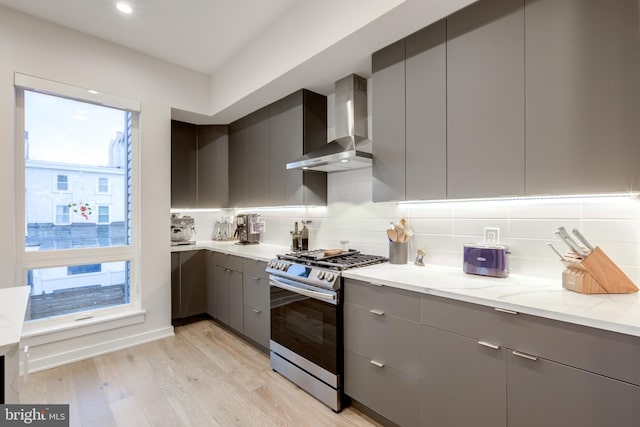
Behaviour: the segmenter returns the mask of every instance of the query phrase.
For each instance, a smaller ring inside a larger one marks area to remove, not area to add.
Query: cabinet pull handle
[[[384,367],[384,364],[375,360],[371,360],[370,363],[380,368]]]
[[[533,361],[537,361],[538,359],[537,357],[527,354],[516,351],[513,351],[512,353],[513,355],[528,359]]]
[[[368,283],[374,286],[381,287],[382,287],[385,285],[377,283],[371,282]]]
[[[490,343],[485,341],[478,341],[478,344],[482,346],[490,348],[496,350],[500,349],[500,346],[495,344]]]
[[[509,314],[513,315],[517,315],[519,313],[516,311],[494,307],[494,310],[500,312]]]
[[[261,278],[259,277],[253,276],[253,279],[256,280],[261,280]]]
[[[252,309],[253,312],[258,314],[262,312],[260,311],[262,310],[253,308]]]
[[[371,308],[370,313],[380,316],[384,315],[384,311],[379,310],[375,309],[372,309]]]

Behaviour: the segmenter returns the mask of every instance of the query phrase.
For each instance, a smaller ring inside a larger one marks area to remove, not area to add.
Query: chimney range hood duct
[[[370,167],[372,163],[371,142],[368,138],[367,123],[367,82],[365,78],[352,74],[335,82],[335,127],[336,139],[304,155],[293,162],[287,163],[286,168],[331,172],[342,171]]]

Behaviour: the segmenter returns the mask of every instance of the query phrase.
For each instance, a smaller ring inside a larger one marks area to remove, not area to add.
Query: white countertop
[[[290,252],[290,248],[285,246],[272,245],[263,243],[247,245],[238,245],[234,243],[237,241],[216,241],[211,240],[207,241],[197,241],[195,245],[183,245],[171,246],[171,252],[176,252],[207,249],[229,254],[234,255],[242,256],[263,261],[268,261],[276,257],[277,254],[282,254]]]
[[[494,278],[465,274],[461,268],[428,265],[421,268],[413,264],[399,265],[386,263],[343,271],[344,277],[365,281],[492,307],[496,307],[547,318],[636,336],[640,336],[640,293],[624,294],[584,295],[561,288],[561,279],[555,280],[517,275],[511,275],[507,278]]]
[[[26,285],[19,287],[13,287],[0,289],[0,354],[5,354],[11,346],[19,343],[24,322],[29,293],[29,289]]]

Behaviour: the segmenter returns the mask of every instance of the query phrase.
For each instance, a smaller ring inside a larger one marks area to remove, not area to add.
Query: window
[[[57,175],[57,190],[60,191],[68,191],[68,177],[65,175]]]
[[[23,227],[16,227],[17,263],[23,282],[31,288],[27,320],[46,325],[64,325],[75,318],[77,313],[90,310],[92,317],[140,310],[139,291],[134,287],[139,247],[136,236],[138,224],[136,219],[137,195],[135,191],[139,103],[107,95],[95,94],[84,89],[15,73],[16,93],[17,152],[24,152],[24,159],[18,157],[16,183],[16,217],[24,220]],[[46,185],[53,180],[57,183],[54,189]]]
[[[98,180],[98,192],[101,193],[109,193],[108,178],[103,177],[99,177]]]
[[[70,223],[69,212],[69,206],[65,205],[57,205],[56,208],[55,219],[55,223],[53,224],[60,225],[65,225]]]
[[[104,224],[109,223],[109,207],[107,206],[99,206],[98,209],[98,223],[100,223]]]

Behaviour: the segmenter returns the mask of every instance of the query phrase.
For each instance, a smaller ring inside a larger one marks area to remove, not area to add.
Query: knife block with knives
[[[577,229],[573,229],[573,233],[584,246],[579,245],[567,232],[564,227],[559,227],[555,233],[569,248],[570,252],[566,256],[562,256],[551,244],[547,244],[561,257],[561,262],[566,268],[562,275],[562,286],[566,289],[585,294],[597,294],[614,293],[621,294],[638,292],[638,288],[612,260],[598,247],[593,247]]]

